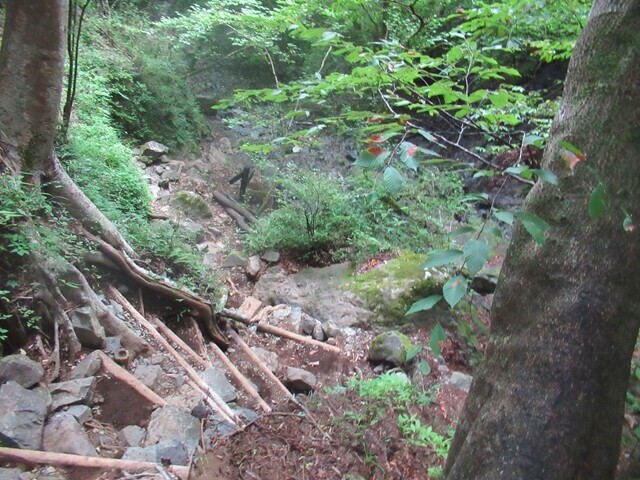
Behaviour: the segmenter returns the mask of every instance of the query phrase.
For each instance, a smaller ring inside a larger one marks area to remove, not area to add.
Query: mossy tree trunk
[[[544,158],[543,166],[559,176],[559,185],[537,184],[526,201],[526,208],[552,224],[545,246],[538,245],[520,226],[516,229],[499,282],[492,313],[492,336],[485,360],[475,378],[452,445],[445,470],[447,480],[542,479],[613,479],[619,454],[624,405],[631,358],[640,322],[640,109],[640,0],[595,0],[588,24],[574,51],[563,97]],[[589,194],[601,183],[606,189],[606,209],[603,217],[593,220],[588,215]],[[581,159],[563,149],[562,141],[571,143],[587,156],[571,169],[567,162]],[[623,228],[625,211],[632,215],[633,223]]]

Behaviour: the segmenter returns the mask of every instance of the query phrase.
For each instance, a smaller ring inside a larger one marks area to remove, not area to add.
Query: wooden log
[[[103,470],[120,470],[131,471],[150,470],[155,471],[158,464],[149,462],[115,459],[99,457],[92,457],[70,454],[0,447],[0,460],[9,461],[31,464],[42,464],[58,466],[69,466],[89,468],[97,468]],[[183,480],[188,480],[190,467],[172,465],[165,468],[170,472],[176,475]]]
[[[292,394],[273,373],[257,356],[250,348],[232,328],[228,326],[227,329],[227,333],[229,336],[258,367],[286,397],[288,399],[293,398]]]
[[[247,317],[225,308],[223,308],[219,315],[236,320],[247,325],[257,325],[258,330],[262,331],[310,345],[316,346],[325,350],[340,354],[342,350],[339,347],[327,344],[308,337],[297,334],[288,330],[277,327],[264,323],[259,323],[255,324],[252,320]]]
[[[129,372],[115,363],[114,361],[101,351],[98,351],[98,355],[101,360],[101,364],[104,371],[112,375],[121,381],[126,384],[152,403],[157,405],[164,406],[168,403],[165,400],[143,384]]]
[[[231,199],[219,191],[214,190],[212,194],[215,200],[225,207],[231,209],[235,211],[241,215],[248,221],[252,223],[257,223],[257,218],[250,212],[244,207],[235,201],[236,200]]]
[[[251,231],[251,227],[247,224],[245,218],[237,212],[229,208],[224,208],[225,211],[229,216],[235,220],[238,225],[243,231],[247,232]]]
[[[210,397],[214,401],[212,406],[221,417],[233,425],[237,425],[237,420],[236,416],[218,394],[205,383],[188,363],[153,326],[152,324],[139,314],[131,304],[113,287],[109,287],[109,292],[138,323],[146,329],[163,348],[173,356],[176,361],[185,371],[191,379],[206,396]]]
[[[222,351],[214,342],[210,342],[210,347],[214,352],[217,358],[221,360],[230,372],[232,376],[248,394],[248,395],[252,397],[265,412],[270,413],[271,409],[267,403],[266,403],[255,389]]]
[[[160,320],[156,318],[151,318],[151,323],[157,327],[165,336],[175,344],[179,346],[182,350],[189,354],[196,363],[206,369],[212,366],[209,361],[204,359],[198,354],[188,345],[176,334]]]

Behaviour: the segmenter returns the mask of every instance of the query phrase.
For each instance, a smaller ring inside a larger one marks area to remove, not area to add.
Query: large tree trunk
[[[68,5],[66,0],[34,0],[24,1],[8,0],[6,6],[6,18],[0,54],[0,141],[15,149],[17,153],[8,166],[15,173],[25,170],[32,174],[42,170],[45,162],[51,157],[57,125],[62,86],[61,81],[64,69],[66,38],[65,23]]]
[[[474,381],[452,445],[446,467],[447,479],[555,479],[613,479],[619,452],[625,393],[629,377],[629,364],[638,332],[640,316],[640,228],[623,228],[623,209],[632,214],[637,226],[640,213],[640,0],[596,0],[588,23],[573,55],[562,101],[545,155],[544,167],[557,173],[560,185],[536,184],[527,200],[527,209],[546,219],[552,226],[544,246],[537,245],[521,226],[516,229],[497,290],[492,315],[492,336],[485,360]],[[607,208],[603,217],[593,221],[588,214],[589,195],[600,179],[606,187]],[[586,159],[570,170],[561,142],[568,141],[586,154]]]

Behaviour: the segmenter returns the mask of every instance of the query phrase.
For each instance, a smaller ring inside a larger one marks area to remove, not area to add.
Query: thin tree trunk
[[[640,0],[596,0],[588,24],[573,54],[564,94],[544,159],[544,167],[557,173],[560,185],[536,184],[527,200],[527,209],[547,220],[552,226],[544,246],[537,245],[521,226],[517,228],[505,262],[492,311],[492,335],[486,358],[473,383],[447,460],[446,479],[555,479],[613,479],[618,457],[625,395],[629,377],[629,365],[640,321],[640,228],[622,228],[626,210],[637,224],[640,219],[640,134]],[[606,187],[607,208],[602,218],[594,220],[588,216],[589,196],[600,180]],[[566,159],[580,160],[580,156],[568,153],[560,142],[569,142],[587,155],[572,171]]]

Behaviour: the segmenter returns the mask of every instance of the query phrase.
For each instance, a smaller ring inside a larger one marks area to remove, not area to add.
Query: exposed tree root
[[[139,266],[125,253],[118,250],[103,240],[86,232],[87,237],[98,245],[100,251],[106,255],[108,259],[117,265],[119,269],[138,284],[178,301],[191,308],[200,324],[217,344],[227,347],[228,341],[219,328],[216,319],[214,306],[211,302],[188,291],[170,284],[168,279],[159,276],[147,271]]]
[[[80,350],[81,346],[70,319],[68,313],[78,308],[89,307],[105,330],[108,335],[120,336],[122,345],[134,356],[148,351],[149,347],[148,343],[135,334],[124,322],[116,317],[102,302],[90,286],[82,273],[72,264],[60,257],[45,258],[34,252],[33,262],[41,282],[42,287],[36,296],[46,307],[50,317],[58,323],[65,336],[71,359],[75,359]]]

